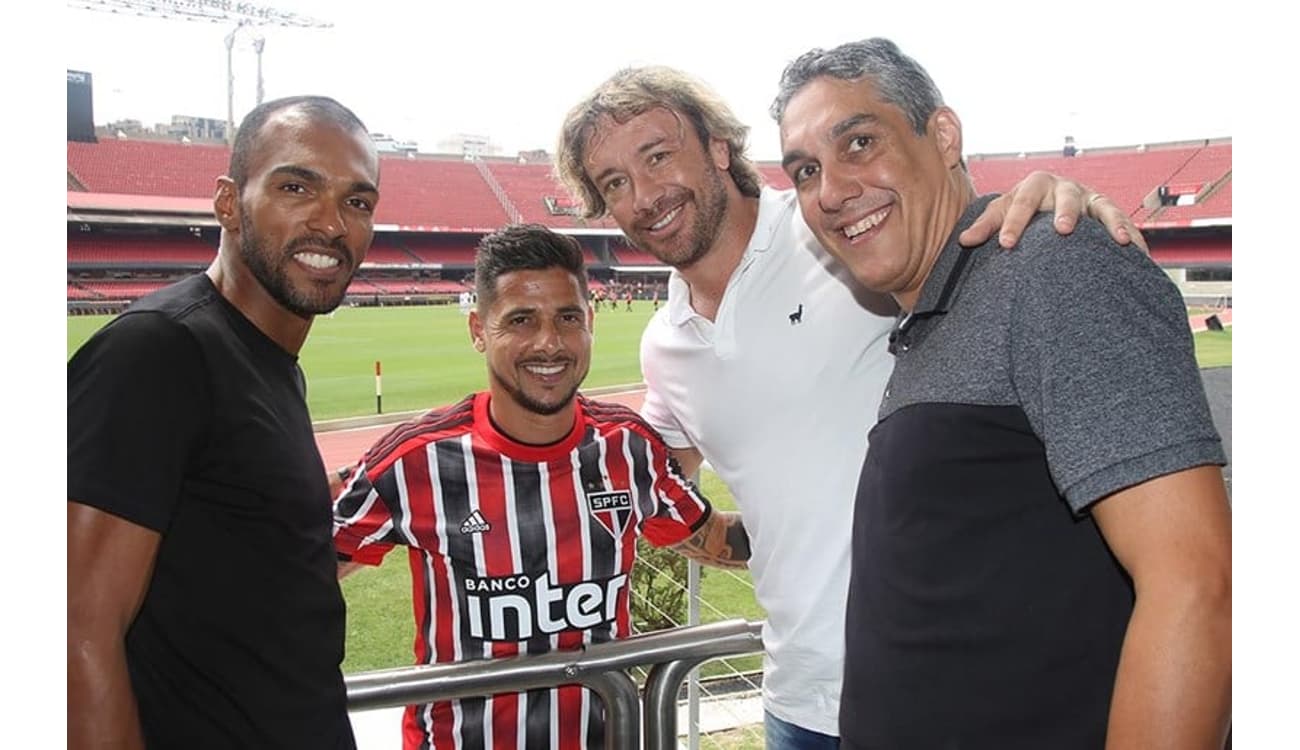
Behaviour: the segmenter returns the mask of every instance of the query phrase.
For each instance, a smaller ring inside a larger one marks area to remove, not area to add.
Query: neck
[[[740,195],[738,191],[731,198],[723,224],[709,252],[697,262],[688,267],[676,269],[690,289],[690,303],[695,312],[710,320],[714,320],[730,279],[738,267],[756,227],[759,208],[759,199]],[[735,191],[734,185],[729,188]]]
[[[512,397],[494,385],[490,388],[491,398],[488,405],[488,412],[497,430],[516,442],[535,446],[555,443],[566,437],[574,427],[576,400],[572,400],[556,414],[544,415],[528,410],[516,403]]]
[[[300,352],[311,326],[312,318],[303,318],[287,310],[276,301],[257,280],[244,264],[236,261],[238,248],[224,235],[217,257],[207,269],[206,273],[218,291],[265,335],[287,352],[296,356]]]
[[[927,232],[926,247],[913,281],[903,289],[892,293],[900,308],[907,313],[912,312],[917,304],[925,283],[966,210],[977,196],[967,174],[956,166],[950,171],[946,189],[941,192],[932,208],[930,225]]]

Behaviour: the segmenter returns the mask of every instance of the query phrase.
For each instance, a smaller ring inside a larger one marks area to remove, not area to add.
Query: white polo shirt
[[[731,490],[741,510],[753,551],[750,561],[758,602],[766,610],[764,706],[778,718],[826,734],[837,735],[854,496],[866,445],[893,362],[886,348],[895,310],[891,299],[865,291],[818,244],[799,214],[794,192],[763,188],[755,232],[726,289],[714,323],[692,311],[688,284],[674,271],[669,278],[667,305],[653,316],[641,341],[641,366],[648,389],[642,413],[672,447],[696,447]]]

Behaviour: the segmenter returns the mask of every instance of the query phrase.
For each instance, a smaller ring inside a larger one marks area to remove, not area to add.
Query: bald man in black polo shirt
[[[1085,220],[1066,238],[1035,218],[1014,252],[1000,252],[994,243],[965,252],[955,240],[992,197],[977,197],[961,160],[961,125],[923,69],[886,40],[874,39],[808,53],[787,67],[773,113],[780,124],[785,167],[794,182],[803,215],[822,243],[870,289],[892,293],[903,311],[892,338],[896,362],[864,463],[855,511],[840,731],[845,748],[1222,748],[1230,721],[1231,559],[1229,506],[1219,466],[1226,462],[1197,371],[1185,309],[1177,289],[1150,259],[1134,248],[1115,245],[1097,223]]]

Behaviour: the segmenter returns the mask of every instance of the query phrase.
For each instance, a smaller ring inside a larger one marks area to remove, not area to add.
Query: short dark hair
[[[352,111],[332,98],[320,96],[294,96],[269,101],[258,105],[246,115],[238,128],[231,152],[228,176],[241,191],[247,183],[249,160],[257,145],[258,137],[263,126],[272,115],[281,110],[295,107],[301,110],[313,120],[331,123],[351,132],[369,133],[364,124]]]
[[[560,267],[578,279],[585,303],[588,283],[581,246],[573,237],[559,234],[539,224],[513,224],[483,237],[477,248],[475,260],[475,280],[479,311],[484,312],[490,308],[496,297],[496,285],[498,276],[520,270],[543,270]]]

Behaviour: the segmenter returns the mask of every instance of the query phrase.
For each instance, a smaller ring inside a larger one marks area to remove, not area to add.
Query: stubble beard
[[[585,378],[586,372],[582,373],[576,380],[573,386],[565,396],[554,403],[543,402],[528,395],[520,384],[522,378],[512,381],[504,377],[494,368],[490,368],[492,377],[515,403],[524,409],[539,416],[552,416],[562,411],[574,402],[577,393],[582,382]]]
[[[239,219],[241,224],[239,250],[242,261],[258,282],[276,302],[289,312],[304,319],[331,312],[340,305],[352,278],[352,274],[348,274],[347,281],[334,291],[326,284],[310,284],[309,290],[296,288],[288,276],[287,265],[293,262],[292,249],[295,243],[290,243],[289,249],[277,255],[267,250],[261,238],[256,233],[246,213]],[[341,244],[336,241],[333,245],[337,248]]]
[[[698,213],[687,234],[684,251],[679,253],[657,251],[648,245],[644,246],[629,237],[633,246],[653,255],[659,260],[679,270],[689,268],[702,259],[712,250],[724,225],[728,206],[726,188],[722,178],[715,170],[708,170],[707,186],[703,192],[697,192],[695,202]]]

